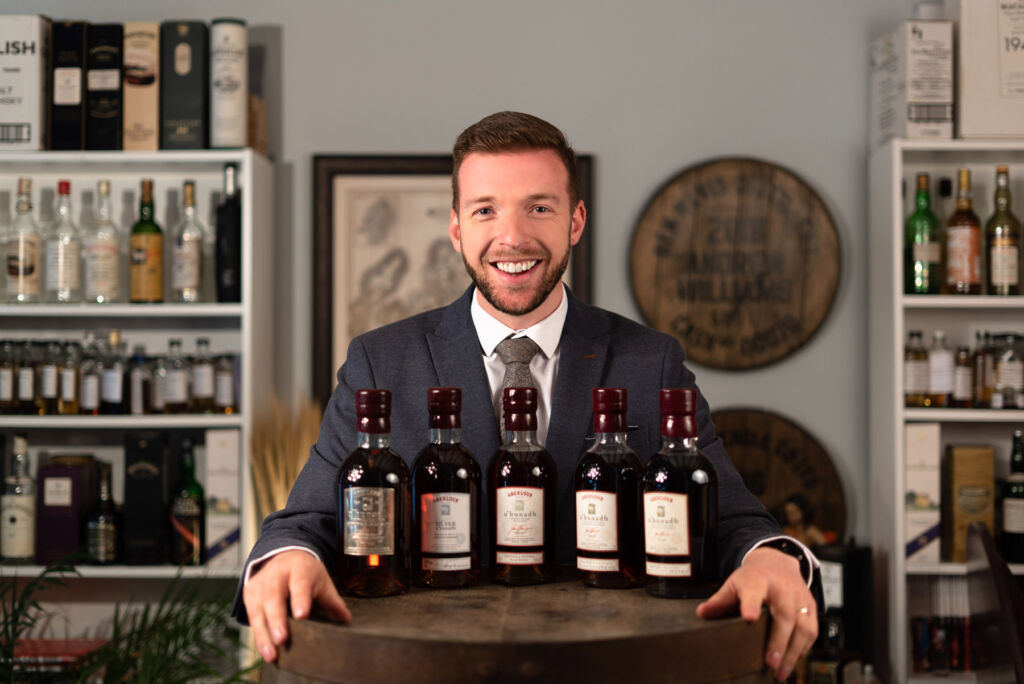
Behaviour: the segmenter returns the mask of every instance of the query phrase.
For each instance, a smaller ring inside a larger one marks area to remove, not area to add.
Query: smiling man
[[[330,576],[336,555],[336,503],[334,484],[337,468],[356,443],[353,391],[374,386],[393,390],[391,447],[406,459],[413,459],[426,438],[424,397],[429,386],[458,386],[463,389],[463,438],[484,469],[500,443],[497,415],[504,365],[495,348],[507,337],[530,337],[539,349],[528,366],[539,393],[538,434],[557,464],[559,485],[558,524],[559,563],[572,564],[575,556],[572,475],[578,455],[584,450],[591,420],[590,388],[601,386],[626,387],[630,398],[630,445],[645,460],[660,448],[659,388],[697,386],[677,340],[615,314],[581,303],[561,282],[571,251],[586,226],[586,207],[579,197],[575,154],[558,129],[532,115],[502,111],[478,122],[461,133],[454,146],[453,200],[448,233],[475,284],[452,304],[361,335],[352,341],[315,445],[284,510],[268,517],[246,568],[235,613],[251,624],[256,645],[269,662],[287,637],[287,614],[307,618],[314,602],[337,621],[352,619]],[[809,589],[811,571],[818,563],[804,546],[781,535],[777,524],[743,484],[714,431],[707,402],[701,396],[698,411],[701,446],[715,464],[720,479],[720,572],[727,579],[720,590],[697,608],[700,617],[713,617],[738,608],[744,619],[755,621],[766,603],[774,619],[764,662],[783,680],[814,641],[817,631],[817,607]]]

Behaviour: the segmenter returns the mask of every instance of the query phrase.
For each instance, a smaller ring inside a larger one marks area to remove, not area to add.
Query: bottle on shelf
[[[46,342],[42,360],[37,369],[39,379],[40,415],[58,415],[59,395],[59,382],[60,378],[59,371],[61,356],[60,342],[53,340]]]
[[[991,373],[989,369],[994,367],[988,355],[987,343],[988,335],[982,336],[982,332],[979,330],[975,332],[975,346],[971,356],[972,374],[972,408],[988,408],[991,400],[991,381],[989,377]]]
[[[924,346],[922,332],[917,330],[913,330],[908,333],[908,340],[904,352],[904,383],[905,403],[906,407],[924,407],[928,398],[929,380],[928,352]]]
[[[80,409],[78,390],[80,381],[81,347],[75,342],[67,340],[60,348],[58,413],[62,415],[75,415],[79,413]]]
[[[131,228],[130,251],[131,256],[130,285],[130,298],[132,303],[158,303],[163,302],[164,277],[163,272],[163,231],[154,219],[153,180],[148,178],[141,181],[139,220]]]
[[[151,380],[151,396],[150,401],[151,413],[158,414],[166,413],[167,380],[169,367],[167,357],[160,356],[155,358],[152,363]]]
[[[932,338],[932,343],[928,351],[928,394],[925,402],[926,406],[941,408],[949,406],[953,388],[954,368],[954,353],[946,344],[944,330],[934,330]]]
[[[476,584],[480,576],[479,521],[482,482],[480,466],[461,440],[461,390],[456,387],[428,388],[429,442],[416,457],[412,470],[413,519],[412,524],[412,578],[417,586],[440,588],[462,587]]]
[[[954,356],[954,365],[953,388],[950,402],[950,406],[956,408],[971,408],[973,404],[973,368],[971,350],[965,346],[958,346]]]
[[[0,340],[0,415],[9,415],[17,413],[17,406],[15,389],[17,369],[16,354],[16,348],[13,340]]]
[[[1013,409],[1024,408],[1024,363],[1016,349],[1016,343],[1017,335],[1013,333],[1003,333],[996,336],[1004,341],[995,358],[995,385],[992,397],[991,408],[1002,409]]]
[[[346,594],[369,597],[399,594],[408,591],[410,577],[411,483],[410,472],[404,461],[390,448],[390,424],[391,394],[389,390],[362,389],[355,392],[357,424],[357,446],[341,465],[336,482],[338,513],[338,541],[337,576],[339,589]]]
[[[168,341],[169,349],[166,361],[166,369],[163,398],[164,412],[170,414],[176,414],[187,413],[189,406],[189,385],[190,373],[189,366],[182,353],[182,343],[180,339],[175,338]]]
[[[19,344],[17,358],[17,382],[18,414],[23,415],[39,415],[39,409],[37,401],[37,372],[31,340],[22,340]]]
[[[196,340],[197,350],[191,365],[191,403],[190,408],[192,413],[212,413],[214,409],[215,385],[215,376],[213,359],[210,352],[210,343],[208,338],[202,336]]]
[[[1020,246],[1021,234],[1021,223],[1011,210],[1011,194],[1009,184],[1008,166],[998,166],[996,170],[996,187],[994,195],[995,211],[985,226],[985,238],[987,262],[987,294],[1004,296],[1020,294],[1021,260]]]
[[[135,345],[132,354],[129,364],[128,377],[128,401],[129,413],[133,415],[144,415],[152,412],[151,407],[152,390],[151,386],[152,376],[146,355],[145,345]]]
[[[638,457],[626,443],[627,391],[623,388],[594,388],[592,392],[595,444],[581,455],[576,467],[574,479],[576,525],[577,575],[584,585],[602,588],[623,588],[639,586],[643,581],[642,566],[643,546],[640,487],[643,468]]]
[[[83,347],[80,373],[79,413],[85,415],[98,415],[100,411],[100,400],[103,377],[105,346],[91,332],[86,334]]]
[[[215,389],[214,412],[220,414],[235,414],[238,410],[237,403],[235,397],[235,367],[233,355],[224,354],[217,357],[215,363]]]
[[[1005,480],[1003,489],[1002,532],[1001,536],[1003,557],[1007,563],[1024,564],[1024,438],[1022,438],[1022,430],[1014,430],[1010,459],[1010,473]]]
[[[121,341],[120,331],[115,329],[108,332],[107,353],[102,365],[100,393],[100,414],[118,415],[126,413],[125,396],[126,372],[126,362],[125,343]]]
[[[119,559],[120,525],[117,512],[112,497],[111,472],[111,464],[105,461],[98,461],[99,478],[98,501],[95,508],[86,519],[86,535],[88,559],[91,564],[104,565],[117,563]]]
[[[72,206],[70,192],[70,182],[66,180],[59,180],[54,223],[47,232],[45,240],[44,295],[46,303],[72,303],[81,301],[81,235],[72,220]]]
[[[202,565],[205,561],[206,546],[205,541],[205,500],[204,489],[195,476],[195,463],[191,438],[182,438],[180,445],[181,472],[170,506],[170,524],[171,560],[174,565]]]
[[[113,220],[109,180],[99,180],[97,186],[97,204],[93,221],[87,226],[83,236],[83,282],[84,298],[87,303],[105,304],[120,301],[122,295],[121,272],[121,233]]]
[[[193,303],[201,301],[204,245],[206,238],[206,229],[197,219],[195,203],[195,181],[187,180],[183,186],[183,218],[174,231],[171,253],[172,300],[178,302]]]
[[[907,219],[905,228],[904,265],[905,287],[903,291],[907,294],[939,294],[941,285],[941,246],[938,217],[932,212],[929,186],[930,179],[928,174],[920,173],[917,177],[917,190],[915,198],[915,210]]]
[[[37,303],[41,300],[43,247],[41,233],[32,215],[32,180],[26,177],[18,178],[18,191],[16,203],[16,215],[5,237],[5,270],[7,301],[13,304],[26,304]]]
[[[211,148],[243,148],[248,142],[248,33],[245,20],[234,18],[215,18],[210,24],[210,72],[209,85],[210,89],[209,112],[210,127],[209,140]]]
[[[225,164],[224,169],[224,195],[216,214],[215,254],[216,268],[216,290],[218,302],[241,302],[241,245],[242,225],[241,202],[237,176],[238,168],[236,164]]]
[[[555,581],[557,572],[556,539],[557,469],[551,456],[537,440],[537,389],[532,387],[503,389],[502,401],[505,426],[505,440],[491,460],[488,470],[488,490],[490,529],[492,544],[491,565],[494,581],[509,585],[528,585]]]
[[[643,519],[644,523],[646,592],[662,598],[694,598],[710,596],[718,588],[718,475],[713,463],[698,447],[697,406],[697,390],[672,388],[660,390],[662,448],[645,466],[643,477]]]
[[[973,212],[970,173],[968,168],[960,168],[958,172],[958,185],[955,211],[947,221],[943,241],[942,262],[945,275],[944,279],[943,294],[966,294],[973,295],[982,294],[983,279],[982,272],[982,232],[979,217]]]
[[[36,498],[35,484],[30,475],[29,467],[28,443],[25,434],[14,434],[13,448],[5,481],[4,491],[0,503],[0,554],[6,564],[33,564],[35,556]]]

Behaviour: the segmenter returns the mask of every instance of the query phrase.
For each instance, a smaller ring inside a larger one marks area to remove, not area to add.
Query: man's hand
[[[751,623],[760,617],[762,605],[766,602],[773,619],[765,660],[766,665],[774,671],[778,680],[784,680],[790,675],[799,657],[808,652],[817,636],[818,626],[816,603],[799,569],[799,560],[773,548],[759,547],[750,552],[740,567],[733,572],[717,592],[697,607],[697,615],[702,618],[718,617],[739,604],[741,617]]]
[[[313,554],[300,550],[289,550],[272,557],[253,573],[243,589],[243,599],[257,648],[267,662],[273,662],[277,656],[277,648],[288,639],[287,619],[289,602],[292,616],[297,619],[309,617],[314,599],[330,618],[342,622],[350,622],[351,614],[335,588],[323,564]]]

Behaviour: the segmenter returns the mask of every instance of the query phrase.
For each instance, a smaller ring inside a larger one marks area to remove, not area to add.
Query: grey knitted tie
[[[497,345],[496,350],[505,364],[505,372],[502,384],[502,390],[511,387],[534,387],[534,382],[529,366],[532,359],[539,350],[538,345],[528,337],[506,338]],[[499,425],[503,441],[505,436],[505,427],[503,413],[503,408],[499,408]],[[499,406],[503,406],[503,402],[499,399]]]

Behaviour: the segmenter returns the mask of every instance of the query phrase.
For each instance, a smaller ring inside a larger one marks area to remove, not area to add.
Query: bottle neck
[[[140,203],[140,221],[145,222],[153,222],[154,206],[151,200],[147,202],[145,200]]]
[[[194,205],[186,204],[183,211],[184,217],[186,221],[190,223],[194,223],[196,219],[196,211]]]
[[[99,198],[96,211],[96,215],[99,222],[106,223],[110,223],[112,219],[112,203],[109,195],[100,195]]]
[[[603,446],[627,446],[627,441],[626,432],[599,432],[595,433],[595,444]]]
[[[697,437],[681,437],[666,435],[662,434],[662,449],[680,452],[686,452],[692,454],[698,454]]]
[[[65,221],[70,221],[72,211],[71,202],[71,197],[68,195],[58,195],[58,199],[55,208],[55,212],[58,220]]]
[[[995,191],[995,205],[996,211],[1001,211],[1005,212],[1010,210],[1011,202],[1011,195],[1009,189],[1000,188]]]
[[[24,480],[29,478],[29,467],[27,454],[16,453],[11,456],[10,477],[16,480]]]
[[[236,172],[233,167],[230,167],[225,170],[224,179],[224,191],[226,199],[233,199],[237,192],[237,185]]]
[[[432,444],[460,444],[462,441],[462,432],[461,428],[431,428],[429,434],[429,439]]]
[[[30,214],[32,210],[31,195],[27,193],[22,193],[17,196],[16,205],[16,214],[19,216],[26,216]]]
[[[918,212],[930,211],[930,193],[926,190],[918,190],[915,199],[915,205]]]
[[[358,432],[357,439],[359,447],[365,449],[385,449],[390,447],[390,433],[372,433]]]
[[[101,504],[108,504],[112,502],[110,476],[107,475],[101,479],[99,490],[99,500]]]
[[[535,446],[539,447],[536,430],[507,430],[505,434],[504,444],[507,446]]]

